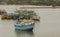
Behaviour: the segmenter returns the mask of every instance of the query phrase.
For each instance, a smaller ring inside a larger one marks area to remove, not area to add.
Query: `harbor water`
[[[15,29],[14,25],[16,21],[14,20],[1,20],[1,14],[0,17],[0,37],[60,37],[60,8],[38,8],[34,9],[29,9],[32,10],[37,13],[38,16],[39,14],[40,18],[40,22],[35,22],[35,25],[33,31],[26,31],[16,32]],[[14,9],[16,8],[10,7],[0,7],[0,9],[3,9],[1,10],[5,9],[8,13],[13,12],[14,12]]]

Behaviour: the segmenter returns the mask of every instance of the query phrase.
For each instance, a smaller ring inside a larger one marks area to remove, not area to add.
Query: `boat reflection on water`
[[[33,31],[16,31],[16,36],[19,37],[34,37]]]

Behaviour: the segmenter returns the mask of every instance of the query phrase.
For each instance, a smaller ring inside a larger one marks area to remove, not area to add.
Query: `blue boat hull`
[[[16,26],[15,24],[15,30],[20,30],[21,31],[23,30],[26,31],[24,30],[28,31],[33,30],[34,25],[28,26]]]

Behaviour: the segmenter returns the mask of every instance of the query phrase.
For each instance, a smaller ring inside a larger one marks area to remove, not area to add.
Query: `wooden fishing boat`
[[[14,18],[11,18],[15,20],[19,18],[19,13],[17,12],[15,12],[12,17]]]
[[[6,16],[7,21],[8,20],[12,19],[12,16]]]
[[[15,25],[15,30],[24,31],[26,30],[27,31],[33,30],[35,22],[34,24],[34,21],[30,20],[19,20],[21,21],[17,21]]]
[[[36,21],[40,21],[40,17],[36,15],[37,16],[33,16],[32,19]]]
[[[7,17],[2,15],[1,19],[3,20],[6,19],[6,18]]]
[[[12,19],[12,16],[9,14],[3,14],[2,16],[2,20],[7,19],[8,20]]]

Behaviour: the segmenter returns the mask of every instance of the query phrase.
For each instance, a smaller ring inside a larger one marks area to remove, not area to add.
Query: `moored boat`
[[[24,19],[22,18],[27,19],[25,18],[30,19],[37,21],[40,21],[40,17],[33,11],[22,10],[18,13],[20,13],[19,18],[22,19],[20,18]]]
[[[38,21],[40,21],[40,17],[36,15],[37,16],[32,16],[33,20]]]
[[[24,19],[26,20],[21,20],[16,23],[15,26],[15,30],[20,30],[20,31],[24,30],[25,32],[25,30],[28,31],[33,30],[34,26],[34,24],[35,24],[33,20],[28,20]]]
[[[15,14],[14,12],[12,17],[14,18],[11,18],[15,20],[19,18],[19,12],[15,11]]]

